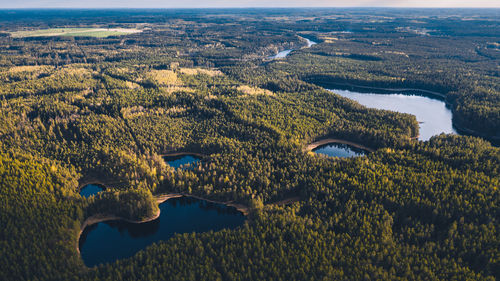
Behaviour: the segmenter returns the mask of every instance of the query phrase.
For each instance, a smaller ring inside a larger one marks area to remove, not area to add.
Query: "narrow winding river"
[[[284,58],[290,54],[294,49],[288,49],[277,53],[276,55],[270,56],[269,55],[268,59],[275,59]],[[303,38],[306,40],[307,44],[307,48],[311,47],[313,45],[317,44],[316,42],[309,40],[311,39]]]

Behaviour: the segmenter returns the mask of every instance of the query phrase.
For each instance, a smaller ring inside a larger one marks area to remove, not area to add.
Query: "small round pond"
[[[328,144],[322,145],[312,150],[314,152],[320,154],[326,155],[331,157],[335,157],[348,158],[353,157],[362,156],[366,154],[366,151],[362,149],[351,146],[347,144],[337,143],[330,143]]]
[[[177,233],[185,233],[215,231],[226,229],[233,229],[242,225],[247,218],[233,207],[188,197],[181,197],[167,200],[159,206],[161,211],[159,218],[151,222],[139,223],[131,223],[119,220],[103,222],[86,227],[79,239],[79,247],[84,263],[90,267],[103,263],[107,263],[132,256],[139,251],[156,242],[168,239]]]
[[[176,169],[181,167],[182,166],[184,167],[189,165],[190,167],[194,167],[200,160],[200,158],[194,155],[186,154],[181,154],[183,155],[165,156],[164,155],[164,159],[167,163],[167,164]]]
[[[100,192],[104,190],[103,189],[101,186],[94,184],[87,184],[89,185],[85,185],[80,191],[80,195],[86,198],[95,195]]]

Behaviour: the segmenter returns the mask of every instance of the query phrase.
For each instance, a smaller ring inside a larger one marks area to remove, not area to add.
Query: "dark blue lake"
[[[102,263],[107,263],[132,256],[139,251],[156,242],[168,239],[177,233],[184,233],[218,231],[226,228],[233,229],[242,225],[247,218],[234,208],[189,197],[182,197],[170,199],[160,205],[161,214],[159,218],[150,222],[136,224],[122,221],[112,221],[100,223],[87,227],[80,237],[79,246],[83,261],[89,268]]]
[[[193,155],[179,155],[177,156],[164,156],[164,159],[167,163],[169,165],[172,167],[177,168],[175,169],[182,167],[180,166],[185,166],[189,165],[192,167],[196,165],[200,160],[200,158]]]
[[[323,154],[332,157],[338,157],[345,158],[361,156],[365,155],[366,151],[363,150],[346,144],[334,143],[330,143],[332,144],[326,144],[313,149],[313,152],[320,154]]]
[[[80,195],[86,198],[91,197],[89,196],[95,195],[103,190],[103,188],[97,185],[93,184],[89,184],[85,186],[80,190]]]

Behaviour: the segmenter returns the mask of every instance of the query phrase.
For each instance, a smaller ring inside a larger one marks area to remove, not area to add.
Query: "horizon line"
[[[500,6],[483,6],[479,7],[475,6],[458,6],[454,7],[444,6],[440,7],[422,6],[314,6],[310,7],[304,6],[283,6],[279,7],[255,6],[240,6],[202,7],[125,7],[74,7],[59,7],[56,6],[52,7],[0,7],[0,10],[41,10],[64,9],[68,10],[77,9],[86,9],[109,10],[119,9],[142,10],[183,9],[362,9],[366,8],[375,9],[500,9]]]

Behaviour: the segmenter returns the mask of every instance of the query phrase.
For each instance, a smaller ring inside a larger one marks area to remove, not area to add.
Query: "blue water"
[[[283,58],[287,56],[292,50],[293,52],[293,49],[288,49],[290,50],[285,50],[280,52],[275,55],[268,57],[270,59],[274,59]]]
[[[313,45],[317,44],[317,43],[309,39],[305,38],[305,39],[307,42],[307,47],[311,47]]]
[[[346,144],[334,143],[330,143],[332,144],[326,144],[313,149],[313,152],[320,154],[326,155],[332,157],[338,157],[345,158],[361,156],[365,155],[366,151]]]
[[[415,115],[417,120],[420,124],[419,135],[419,140],[427,140],[433,136],[442,133],[458,134],[452,124],[452,113],[443,101],[425,96],[401,94],[396,93],[392,94],[362,93],[345,90],[330,90],[342,96],[356,101],[363,105],[368,107],[395,111],[403,113],[407,113]]]
[[[158,219],[150,222],[137,224],[120,221],[112,221],[96,224],[86,228],[80,238],[79,245],[82,258],[87,267],[92,267],[101,263],[107,263],[132,256],[139,251],[156,242],[168,239],[177,233],[185,233],[215,231],[226,229],[233,229],[242,225],[246,219],[244,215],[232,207],[187,197],[169,199],[160,205],[161,214]]]
[[[85,186],[80,190],[80,195],[86,198],[91,197],[89,196],[95,195],[103,190],[103,188],[97,185],[91,184],[89,184]]]
[[[275,55],[267,57],[269,58],[267,59],[275,59],[284,58],[290,54],[293,50],[294,49],[290,49],[279,52]],[[316,42],[309,40],[311,39],[303,38],[305,39],[307,43],[307,47],[311,47],[313,45],[317,44]]]
[[[164,159],[167,163],[167,164],[176,169],[181,167],[182,166],[190,165],[192,167],[196,165],[200,160],[201,159],[193,155],[181,155],[179,156],[165,156]]]

